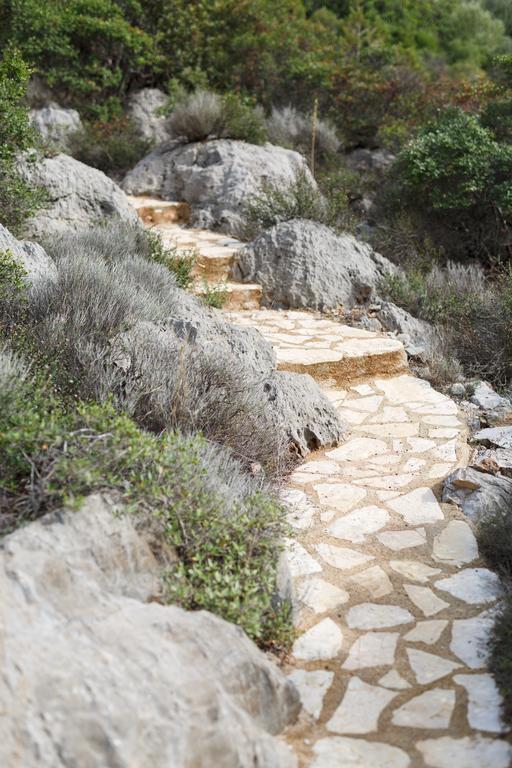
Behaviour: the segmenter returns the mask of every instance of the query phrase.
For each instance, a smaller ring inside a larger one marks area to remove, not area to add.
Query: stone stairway
[[[286,736],[304,768],[510,768],[512,751],[500,714],[500,695],[486,667],[488,638],[500,595],[499,580],[481,561],[471,524],[455,506],[439,502],[444,478],[467,459],[467,429],[455,403],[410,374],[402,344],[395,339],[346,326],[308,312],[258,310],[229,307],[232,322],[257,328],[274,345],[280,369],[310,373],[319,383],[347,425],[347,441],[336,449],[318,451],[294,472],[284,493],[293,532],[285,553],[289,590],[293,600],[297,635],[288,664],[288,673],[300,692],[304,708],[300,721]],[[218,275],[208,260],[233,258],[239,245],[228,238],[194,230],[168,220],[154,223],[162,234],[172,231],[181,243],[193,244],[204,255],[206,273]]]

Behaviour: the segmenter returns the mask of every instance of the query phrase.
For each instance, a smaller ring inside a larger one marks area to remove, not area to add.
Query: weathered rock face
[[[488,424],[496,424],[503,420],[509,420],[512,415],[512,403],[508,399],[501,396],[486,382],[480,382],[475,388],[474,392],[470,399],[473,404],[479,407],[484,414],[485,420]]]
[[[473,439],[476,442],[488,446],[506,449],[512,449],[512,426],[507,427],[496,427],[483,429],[474,434]]]
[[[386,301],[382,302],[380,310],[376,314],[376,316],[386,330],[396,332],[399,339],[403,341],[407,352],[411,356],[422,358],[426,355],[431,343],[432,327],[429,323],[416,318],[407,311],[391,302]]]
[[[265,180],[282,188],[289,186],[295,179],[298,170],[303,173],[314,183],[304,158],[296,152],[270,145],[258,146],[239,141],[219,139],[202,143],[182,144],[176,141],[157,148],[128,173],[121,185],[127,194],[159,196],[167,200],[188,202],[192,210],[192,224],[209,229],[218,229],[227,233],[237,235],[244,220],[244,208],[248,199],[256,195]]]
[[[64,154],[60,154],[53,157],[45,158],[34,163],[21,161],[20,166],[21,175],[29,182],[44,189],[49,201],[26,224],[31,236],[38,237],[61,233],[67,230],[77,230],[106,219],[119,219],[134,224],[138,224],[138,217],[123,191],[101,171],[90,167]]]
[[[167,128],[167,118],[159,114],[159,110],[167,104],[168,98],[164,92],[156,88],[145,88],[130,95],[128,105],[127,114],[140,136],[144,139],[159,144],[170,139],[170,134]]]
[[[382,176],[391,166],[394,162],[396,158],[394,154],[388,150],[383,148],[374,150],[361,148],[353,151],[345,156],[345,160],[348,167],[352,170],[363,173],[366,172],[372,172]]]
[[[508,478],[480,472],[470,468],[457,470],[449,476],[445,482],[443,493],[443,501],[457,504],[467,516],[476,522],[487,516],[502,513],[509,513],[512,500],[512,481]]]
[[[32,109],[30,112],[30,119],[33,125],[47,143],[53,146],[63,150],[67,148],[70,136],[82,127],[80,116],[76,110],[68,108],[63,108],[53,102],[39,109]]]
[[[27,277],[30,282],[34,283],[44,279],[54,279],[57,275],[56,265],[41,246],[35,243],[17,240],[7,229],[0,224],[0,252],[10,251],[15,258],[19,261],[27,272]]]
[[[349,235],[336,235],[330,228],[318,223],[301,219],[278,224],[263,233],[238,254],[238,262],[234,269],[233,278],[244,281],[262,284],[264,304],[268,306],[290,308],[309,308],[322,311],[342,306],[347,309],[369,300],[385,274],[395,269],[391,263],[368,246]]]
[[[156,768],[292,768],[297,764],[286,746],[272,737],[296,717],[299,707],[295,689],[239,629],[205,612],[192,613],[149,601],[157,588],[158,563],[128,517],[115,517],[104,499],[90,496],[80,511],[54,513],[4,538],[0,552],[0,589],[2,596],[0,699],[3,715],[0,728],[0,765],[28,768],[64,768],[73,765],[81,768],[149,766]]]

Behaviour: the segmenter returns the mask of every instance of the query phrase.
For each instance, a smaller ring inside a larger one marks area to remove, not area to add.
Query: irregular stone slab
[[[416,744],[416,748],[420,751],[427,765],[432,768],[510,768],[510,761],[512,757],[512,748],[508,743],[479,736],[458,738],[445,737],[421,741]]]
[[[316,719],[320,716],[325,695],[330,687],[334,678],[334,672],[323,670],[308,671],[299,669],[293,671],[288,677],[298,690],[302,704],[306,712]]]
[[[445,518],[435,496],[430,488],[422,487],[414,490],[408,493],[388,502],[388,506],[403,517],[406,522],[410,525],[415,525],[429,523],[433,523]]]
[[[473,669],[478,669],[483,667],[487,664],[489,656],[489,640],[493,627],[494,623],[491,618],[481,617],[476,617],[469,619],[454,620],[452,628],[452,638],[450,646],[450,650],[459,658],[463,661],[465,665]]]
[[[411,600],[422,612],[426,616],[432,616],[449,607],[449,603],[437,597],[433,591],[429,588],[416,585],[411,585],[405,584],[404,589]]]
[[[369,632],[359,637],[351,646],[348,657],[342,666],[343,669],[353,670],[371,667],[391,665],[394,663],[396,647],[399,636],[399,633],[378,632]]]
[[[407,654],[409,662],[419,684],[428,684],[448,675],[456,669],[461,667],[460,665],[436,655],[415,649],[407,648]]]
[[[321,566],[296,540],[288,540],[286,544],[286,548],[283,554],[286,565],[292,577],[295,578],[323,571]]]
[[[368,424],[360,426],[354,428],[355,431],[362,432],[380,437],[404,437],[417,435],[419,430],[419,423],[387,423],[372,425]]]
[[[393,712],[392,721],[394,725],[411,728],[432,729],[441,729],[449,727],[456,699],[455,690],[437,688],[423,693],[415,697]]]
[[[427,424],[436,426],[447,427],[460,427],[462,426],[459,420],[456,416],[435,415],[431,416],[425,416],[422,420]]]
[[[436,447],[436,443],[432,440],[427,439],[423,438],[416,438],[408,438],[407,442],[410,447],[411,452],[420,454],[433,449]]]
[[[500,733],[505,729],[501,716],[502,698],[492,675],[488,674],[454,675],[454,681],[466,689],[468,697],[468,722],[471,727],[480,730]]]
[[[364,541],[366,536],[383,528],[388,522],[390,517],[388,512],[376,506],[368,506],[357,510],[343,517],[338,519],[329,527],[328,532],[333,536],[340,539],[345,539],[355,543]]]
[[[351,387],[352,390],[356,392],[360,395],[362,396],[366,396],[373,395],[374,391],[371,386],[370,386],[366,384],[361,384],[363,385],[357,385],[353,387]]]
[[[443,492],[443,501],[450,502],[458,505],[466,515],[476,522],[490,515],[501,514],[507,514],[510,510],[512,499],[512,479],[485,473],[469,468],[455,470],[445,481]]]
[[[433,558],[437,561],[454,565],[461,565],[469,563],[478,558],[478,547],[476,539],[470,526],[466,522],[458,520],[452,520],[434,540],[433,545]]]
[[[368,562],[375,559],[370,555],[365,555],[355,550],[348,548],[331,545],[324,543],[315,546],[317,551],[325,562],[332,566],[341,570],[348,570]]]
[[[314,518],[315,508],[311,501],[303,491],[295,489],[289,489],[281,495],[282,500],[289,511],[287,515],[287,520],[290,525],[297,529],[305,529],[311,527]]]
[[[411,686],[396,670],[392,670],[385,674],[379,681],[379,685],[389,688],[397,690],[405,690],[411,688]]]
[[[453,596],[469,604],[474,604],[489,603],[494,601],[501,595],[501,589],[499,577],[490,570],[483,568],[467,568],[450,577],[439,580],[435,583],[436,588],[447,592]]]
[[[374,396],[347,400],[346,405],[348,408],[369,413],[377,411],[383,400],[383,396],[372,395]]]
[[[408,415],[404,408],[399,407],[385,406],[380,412],[369,419],[369,423],[383,424],[392,422],[399,423],[408,421]]]
[[[438,641],[442,633],[448,624],[448,620],[429,620],[420,622],[404,636],[404,640],[411,642],[420,642],[431,645]]]
[[[318,495],[319,501],[322,505],[327,506],[342,512],[349,512],[353,507],[364,499],[367,492],[363,489],[355,487],[351,484],[335,483],[324,483],[313,486]]]
[[[402,472],[410,472],[417,473],[425,466],[426,462],[425,460],[416,458],[411,458],[404,464],[402,468]]]
[[[457,440],[451,440],[436,448],[433,453],[436,458],[440,459],[445,462],[457,462]]]
[[[358,461],[382,454],[388,452],[388,446],[384,441],[370,438],[354,438],[338,448],[328,451],[326,455],[331,459],[338,461]]]
[[[423,583],[427,583],[430,578],[442,572],[439,570],[441,569],[433,568],[419,561],[397,560],[391,560],[389,563],[390,567],[395,571],[406,578],[411,580]]]
[[[400,475],[395,475],[379,477],[374,479],[367,478],[353,481],[359,486],[363,485],[369,488],[385,489],[389,490],[403,487],[410,484],[414,480],[414,476],[411,474],[402,474]]]
[[[412,614],[407,610],[394,605],[385,605],[370,603],[363,603],[348,609],[346,620],[349,627],[353,629],[367,630],[389,628],[400,625],[407,624],[414,621]]]
[[[332,737],[319,740],[313,747],[314,759],[310,768],[373,768],[377,766],[388,768],[409,768],[410,760],[407,754],[402,750],[384,743],[374,742],[344,737]]]
[[[394,377],[390,379],[381,379],[374,382],[377,389],[383,392],[389,401],[400,404],[417,402],[426,404],[429,403],[443,403],[447,401],[446,397],[432,388],[426,381],[417,378],[411,375],[404,375]]]
[[[301,465],[300,468],[300,473],[314,473],[324,475],[333,475],[339,473],[339,467],[336,462],[323,460],[315,461],[313,460]]]
[[[292,653],[296,658],[306,661],[326,660],[336,657],[341,649],[343,641],[343,635],[337,624],[329,618],[325,618],[302,635],[296,640],[293,646]]]
[[[377,599],[387,595],[393,592],[393,586],[385,571],[379,566],[373,566],[351,577],[351,580],[368,591],[373,599]]]
[[[431,469],[429,470],[428,477],[432,479],[436,479],[445,478],[452,469],[453,468],[453,464],[437,463],[432,465]]]
[[[377,730],[380,715],[387,705],[398,695],[390,690],[368,684],[356,677],[352,677],[349,681],[345,694],[341,703],[330,720],[326,724],[326,728],[330,731],[343,734],[364,734],[373,732]]]
[[[426,534],[425,529],[421,528],[414,530],[407,530],[387,531],[376,535],[377,539],[388,548],[397,551],[404,549],[416,547],[426,544]]]
[[[320,578],[315,577],[304,581],[298,590],[298,596],[300,601],[316,613],[321,613],[333,610],[340,605],[346,603],[349,599],[349,593],[345,590],[335,586]]]

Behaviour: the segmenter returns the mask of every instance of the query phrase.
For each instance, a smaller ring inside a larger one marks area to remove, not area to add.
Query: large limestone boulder
[[[267,306],[289,308],[307,308],[323,311],[340,307],[351,309],[354,305],[367,302],[375,292],[384,275],[395,269],[391,263],[367,245],[346,234],[339,235],[324,225],[308,220],[298,219],[277,224],[259,236],[239,253],[233,272],[234,278],[246,282],[261,283],[263,303]]]
[[[298,171],[304,174],[314,186],[314,181],[303,157],[296,152],[270,145],[258,146],[239,141],[219,139],[202,143],[183,144],[176,141],[157,148],[128,173],[121,184],[127,194],[159,196],[167,200],[183,201],[190,205],[192,212],[192,224],[206,228],[215,229],[237,235],[245,219],[244,211],[247,201],[258,193],[265,181],[283,188],[292,184]]]
[[[399,339],[403,341],[406,350],[410,356],[422,358],[426,357],[432,344],[433,330],[432,326],[427,322],[415,317],[409,312],[393,303],[388,301],[382,302],[379,310],[375,315],[381,323],[385,330],[396,333]]]
[[[145,88],[130,95],[128,103],[127,114],[140,137],[156,144],[159,144],[170,139],[170,134],[167,127],[167,118],[158,112],[166,105],[168,98],[164,92],[156,88]]]
[[[477,523],[486,517],[501,514],[509,515],[512,502],[512,480],[504,476],[485,473],[472,468],[459,468],[446,479],[443,491],[443,501],[453,503],[459,506],[465,514]]]
[[[64,150],[68,147],[70,136],[82,127],[80,116],[76,110],[68,108],[62,108],[57,104],[53,102],[41,108],[30,110],[30,119],[33,125],[46,143],[54,147]]]
[[[3,539],[0,555],[0,592],[2,596],[0,691],[0,765],[27,768],[82,768],[150,766],[156,768],[294,768],[296,761],[287,747],[273,737],[297,717],[299,706],[296,691],[271,661],[253,645],[241,630],[206,612],[191,613],[153,601],[158,589],[158,566],[143,538],[136,532],[129,516],[116,516],[105,499],[93,495],[78,512],[66,510],[51,514]]]
[[[4,227],[0,223],[0,252],[10,252],[17,261],[23,266],[27,273],[27,277],[28,281],[34,284],[42,280],[51,279],[55,279],[57,275],[57,269],[55,264],[42,247],[35,243],[22,240],[18,240]]]
[[[27,223],[27,228],[31,236],[36,238],[84,228],[105,220],[118,219],[136,225],[138,221],[138,217],[123,191],[102,172],[86,165],[65,154],[60,154],[31,162],[24,160],[20,161],[20,174],[32,185],[41,187],[47,195],[47,202]]]

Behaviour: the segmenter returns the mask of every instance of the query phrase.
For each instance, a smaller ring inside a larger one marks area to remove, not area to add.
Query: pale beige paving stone
[[[407,610],[398,606],[392,605],[369,603],[363,603],[358,605],[351,607],[346,614],[346,621],[349,628],[353,629],[368,630],[390,628],[411,623],[415,620],[412,614]]]
[[[443,632],[449,624],[449,620],[436,619],[438,620],[431,620],[419,621],[408,633],[404,635],[404,640],[408,642],[420,642],[429,645],[436,644]]]
[[[333,622],[331,618],[325,618],[304,633],[295,640],[292,650],[292,654],[298,659],[306,661],[311,661],[326,660],[334,658],[338,655],[342,647],[343,641],[343,635],[338,625]]]
[[[457,566],[470,563],[479,557],[477,541],[470,526],[465,521],[457,520],[452,520],[447,525],[434,539],[433,544],[433,559],[439,562]]]
[[[324,543],[320,543],[314,547],[322,559],[324,561],[333,567],[342,570],[350,570],[376,559],[371,555],[366,555],[356,550],[346,547],[342,547]]]
[[[468,712],[467,717],[470,726],[476,730],[501,733],[505,730],[501,714],[503,699],[491,674],[460,674],[454,676],[454,682],[464,687],[468,696]]]
[[[322,571],[322,567],[306,550],[301,544],[295,540],[288,540],[285,545],[285,550],[283,554],[283,558],[288,569],[292,577],[298,577],[308,575]]]
[[[494,624],[493,618],[488,617],[479,616],[467,619],[457,619],[453,621],[452,628],[452,637],[450,645],[450,651],[468,667],[472,669],[479,669],[484,667],[488,661],[490,652],[489,649],[490,638]]]
[[[459,669],[460,665],[448,659],[443,658],[437,655],[413,648],[408,648],[406,650],[410,665],[415,675],[417,682],[421,684],[429,684],[451,674],[455,669]]]
[[[330,459],[339,462],[350,461],[348,462],[360,461],[368,458],[387,453],[389,450],[386,442],[373,438],[368,438],[361,437],[352,439],[341,446],[332,450],[326,452],[326,456]]]
[[[404,584],[404,588],[409,598],[421,611],[427,617],[433,616],[451,605],[440,598],[428,587],[409,584]]]
[[[379,437],[404,437],[417,435],[419,431],[419,423],[395,423],[377,424],[373,425],[369,424],[360,425],[355,427],[353,431],[362,432]]]
[[[409,757],[402,749],[383,743],[347,737],[329,737],[317,741],[313,748],[314,758],[310,768],[410,768],[411,763]]]
[[[354,641],[349,651],[348,657],[342,666],[343,669],[352,670],[382,666],[391,666],[395,660],[395,654],[399,633],[381,632],[369,632],[362,635]]]
[[[295,685],[299,693],[302,705],[307,713],[317,720],[320,716],[325,696],[333,681],[334,675],[333,671],[322,670],[309,671],[298,669],[288,675],[288,677]]]
[[[327,506],[341,512],[348,512],[366,497],[366,492],[364,489],[355,487],[351,484],[330,482],[332,483],[322,483],[314,485],[314,489],[317,493],[320,504]]]
[[[407,524],[414,525],[434,523],[445,518],[438,502],[431,489],[427,487],[421,487],[388,502],[388,506],[394,511],[402,516]]]
[[[389,522],[390,516],[387,511],[379,507],[373,505],[358,509],[343,516],[338,518],[329,526],[328,531],[329,535],[339,539],[344,539],[354,543],[363,542],[367,536],[380,530]]]
[[[397,695],[394,691],[377,686],[369,685],[359,678],[351,677],[349,681],[342,702],[326,725],[327,730],[340,734],[365,734],[375,732],[378,727],[379,718],[382,712]]]
[[[403,530],[387,531],[377,534],[376,537],[384,546],[395,551],[426,545],[426,532],[424,528],[410,530]]]
[[[449,689],[437,688],[425,692],[413,698],[394,711],[392,718],[392,724],[402,727],[425,729],[445,729],[449,727],[456,700],[455,690]]]
[[[446,592],[455,597],[469,604],[484,604],[493,602],[501,595],[502,591],[499,577],[493,572],[485,568],[466,568],[447,578],[436,581],[435,587]]]
[[[396,669],[388,671],[379,681],[379,685],[389,688],[397,690],[406,690],[411,688],[411,684],[400,675]]]
[[[323,613],[335,609],[339,606],[349,601],[350,597],[349,593],[345,590],[329,583],[323,579],[318,577],[313,577],[303,581],[298,589],[298,599],[305,605],[316,613]]]
[[[419,561],[409,560],[391,560],[389,564],[392,569],[409,580],[413,581],[417,581],[421,583],[426,583],[434,576],[438,575],[442,571],[438,568],[433,568]]]
[[[381,566],[375,565],[351,577],[350,580],[366,590],[373,599],[378,599],[394,592],[392,583],[386,573]]]
[[[353,481],[356,485],[361,486],[363,485],[369,488],[374,488],[384,490],[389,490],[402,488],[410,484],[414,479],[414,475],[410,474],[402,474],[398,475],[389,475],[375,478],[367,477]]]
[[[477,735],[460,738],[455,738],[448,736],[420,741],[415,745],[422,755],[428,768],[510,768],[512,757],[512,749],[511,745],[503,741]]]

